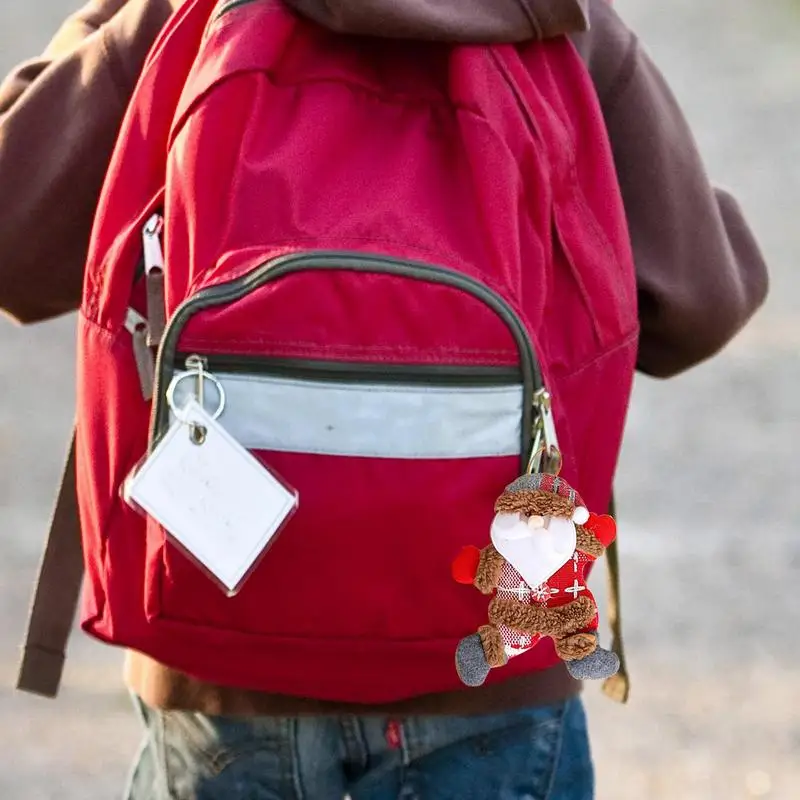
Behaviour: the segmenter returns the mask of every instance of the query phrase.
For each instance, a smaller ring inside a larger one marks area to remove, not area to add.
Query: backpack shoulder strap
[[[75,463],[75,437],[74,432],[68,455],[34,591],[33,600],[23,646],[16,687],[20,690],[54,698],[59,690],[65,659],[66,646],[72,627],[80,595],[84,568],[77,503]]]
[[[603,692],[614,701],[624,704],[628,702],[630,691],[630,680],[626,662],[622,628],[621,607],[619,554],[616,537],[608,547],[606,551],[608,582],[608,620],[612,633],[612,639],[611,650],[619,656],[620,666],[618,672],[606,680],[603,685]],[[609,509],[609,514],[616,519],[616,499],[612,496]]]

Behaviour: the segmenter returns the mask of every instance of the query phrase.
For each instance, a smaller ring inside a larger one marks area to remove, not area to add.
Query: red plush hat
[[[591,516],[579,494],[564,480],[555,475],[544,473],[536,473],[523,475],[505,488],[495,505],[496,513],[518,511],[528,515],[554,516],[567,518],[579,525],[584,525]]]

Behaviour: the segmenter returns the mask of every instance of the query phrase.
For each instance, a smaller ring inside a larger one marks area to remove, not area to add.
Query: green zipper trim
[[[229,0],[229,2],[224,2],[215,14],[213,19],[216,20],[231,11],[241,6],[250,4],[257,1],[255,0]]]
[[[154,409],[150,434],[151,448],[167,428],[169,417],[162,387],[167,385],[176,360],[178,339],[184,327],[195,314],[206,309],[235,302],[266,284],[292,274],[308,271],[349,271],[393,275],[458,289],[483,302],[503,320],[515,340],[519,352],[524,393],[521,456],[522,472],[526,470],[530,459],[535,393],[544,387],[538,361],[530,338],[521,320],[507,301],[483,283],[459,272],[417,261],[397,259],[383,256],[334,251],[317,251],[289,255],[266,261],[241,278],[210,287],[185,300],[174,313],[164,333],[157,359],[154,392]]]
[[[326,382],[364,381],[376,384],[416,384],[463,387],[484,386],[511,386],[521,384],[522,374],[520,369],[512,367],[466,367],[446,365],[407,365],[361,362],[346,362],[246,356],[235,356],[199,353],[177,353],[174,365],[175,370],[186,369],[186,359],[193,355],[200,355],[206,363],[207,368],[212,374],[241,373]]]

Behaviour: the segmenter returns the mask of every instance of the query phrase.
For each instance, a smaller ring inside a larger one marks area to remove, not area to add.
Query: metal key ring
[[[173,414],[178,421],[184,424],[188,424],[191,422],[186,415],[183,414],[183,409],[179,409],[175,401],[175,394],[178,386],[183,380],[190,379],[209,381],[215,386],[219,395],[219,404],[215,412],[211,417],[212,420],[216,420],[220,417],[226,406],[226,394],[222,384],[213,374],[206,372],[196,372],[190,371],[174,377],[171,382],[166,392],[166,397],[167,403]]]

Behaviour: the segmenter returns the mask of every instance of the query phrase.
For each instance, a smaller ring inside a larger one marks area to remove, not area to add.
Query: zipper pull
[[[125,329],[131,334],[133,341],[133,352],[143,397],[147,401],[152,400],[155,374],[153,354],[148,344],[149,332],[149,326],[147,320],[132,308],[128,308],[124,324]]]
[[[146,285],[147,309],[149,324],[147,343],[149,347],[158,348],[166,326],[165,292],[164,287],[164,256],[160,237],[163,229],[163,217],[157,213],[151,216],[143,228],[143,249]]]
[[[185,359],[186,370],[196,375],[196,398],[201,408],[205,408],[205,381],[207,373],[207,360],[201,356],[197,355],[191,355]]]
[[[552,412],[552,397],[544,387],[534,394],[534,405],[535,417],[533,425],[533,437],[532,448],[528,470],[530,474],[543,472],[558,475],[562,465],[562,458],[560,450]]]

